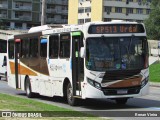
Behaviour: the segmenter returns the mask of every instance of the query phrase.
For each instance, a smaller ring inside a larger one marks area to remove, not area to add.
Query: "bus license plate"
[[[128,92],[128,90],[117,90],[117,94],[127,94]]]

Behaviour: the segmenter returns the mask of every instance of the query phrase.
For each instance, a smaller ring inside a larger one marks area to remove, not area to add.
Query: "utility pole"
[[[46,0],[42,0],[42,10],[41,21],[41,25],[45,25],[46,23]]]

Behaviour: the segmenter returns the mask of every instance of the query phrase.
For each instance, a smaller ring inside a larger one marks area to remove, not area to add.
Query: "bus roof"
[[[111,20],[113,21],[105,22],[101,21],[89,22],[82,25],[74,25],[58,24],[59,25],[55,24],[45,25],[41,26],[33,27],[27,32],[29,33],[23,34],[14,35],[15,40],[16,39],[18,38],[33,37],[37,35],[46,35],[56,33],[69,32],[73,31],[77,31],[86,30],[86,28],[92,25],[102,25],[106,24],[104,25],[111,24],[139,24],[136,22],[132,22],[120,20]]]
[[[56,25],[51,24],[49,25],[45,25],[33,27],[29,29],[28,33],[39,32],[46,30],[49,30],[55,28],[62,28],[64,26],[62,25],[58,25],[54,24]]]

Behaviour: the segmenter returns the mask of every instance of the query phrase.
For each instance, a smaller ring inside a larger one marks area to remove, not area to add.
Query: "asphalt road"
[[[49,97],[37,96],[37,98],[32,98],[32,99],[46,103],[74,110],[79,111],[86,112],[102,117],[105,113],[110,111],[114,111],[114,114],[120,114],[118,115],[125,114],[129,114],[129,111],[133,112],[134,111],[151,111],[156,113],[156,112],[160,113],[160,88],[158,87],[150,87],[150,93],[149,95],[138,98],[135,98],[129,99],[126,105],[117,105],[114,101],[110,100],[82,100],[80,104],[77,106],[73,107],[68,105],[64,99],[60,97],[52,97],[54,98]],[[14,89],[8,86],[6,81],[2,80],[0,80],[0,93],[10,94],[12,95],[21,97],[29,99],[30,98],[27,98],[24,91]],[[115,117],[111,117],[114,119],[124,119],[128,120],[130,118],[126,117],[119,118]],[[142,117],[139,119],[143,119],[147,120],[148,119],[147,118]],[[158,118],[156,117],[157,118],[152,118],[153,119],[155,120],[155,119],[159,120],[159,116]],[[152,117],[149,117],[148,120],[150,120],[151,118]],[[137,119],[139,118],[137,117],[136,117]],[[113,114],[112,112],[111,114]],[[135,117],[134,118],[135,120]]]

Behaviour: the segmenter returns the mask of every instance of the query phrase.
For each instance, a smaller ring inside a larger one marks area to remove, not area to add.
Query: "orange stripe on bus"
[[[129,80],[130,79],[126,80],[123,80],[116,83],[114,83],[108,86],[107,88],[120,88],[129,87],[140,86],[141,84],[142,77],[137,77],[139,78],[133,78]]]
[[[37,76],[37,72],[36,74],[35,72],[31,70],[26,67],[19,64],[18,65],[18,74],[24,75]],[[11,74],[15,74],[15,63],[13,62],[9,62],[10,64]]]

